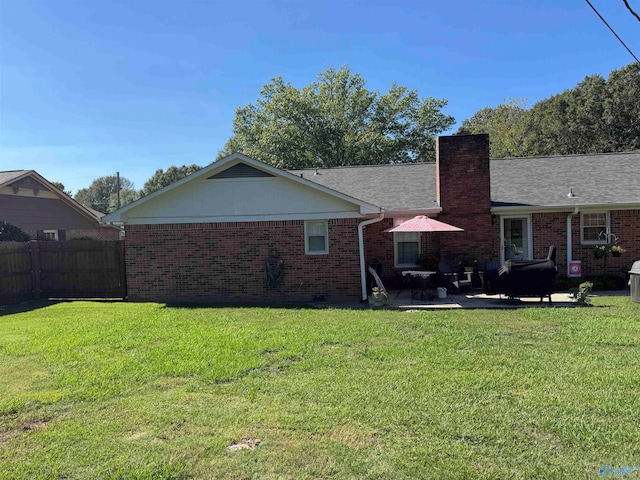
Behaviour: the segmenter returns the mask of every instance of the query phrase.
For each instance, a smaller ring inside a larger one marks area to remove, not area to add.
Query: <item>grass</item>
[[[0,316],[0,478],[137,479],[222,478],[246,479],[305,478],[411,479],[416,478],[597,478],[599,466],[640,466],[640,306],[623,297],[595,297],[593,308],[493,310],[418,312],[235,308],[172,308],[157,304],[66,302]],[[226,446],[245,438],[259,438],[263,443],[254,449],[228,453]]]

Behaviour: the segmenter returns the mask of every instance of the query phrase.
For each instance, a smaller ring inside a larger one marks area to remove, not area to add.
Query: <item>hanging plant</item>
[[[617,245],[615,245],[611,247],[611,255],[614,257],[620,257],[625,251],[626,253],[626,249],[621,246]]]
[[[597,260],[598,259],[604,258],[607,252],[607,246],[605,245],[599,245],[594,248],[594,256]]]

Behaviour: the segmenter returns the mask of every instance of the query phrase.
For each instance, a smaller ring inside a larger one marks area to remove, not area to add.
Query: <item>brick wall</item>
[[[627,252],[620,257],[607,257],[607,271],[608,275],[626,276],[634,261],[640,260],[640,210],[610,211],[610,231],[618,236],[620,245],[626,248]],[[534,258],[542,258],[546,257],[549,245],[556,245],[557,249],[556,261],[558,268],[559,275],[566,276],[567,269],[566,242],[566,220],[568,213],[541,213],[532,215],[533,235],[533,250]],[[590,276],[602,274],[603,263],[601,259],[595,259],[593,253],[594,245],[581,245],[580,214],[576,214],[572,219],[572,254],[573,260],[580,260],[582,264],[582,276]]]
[[[224,302],[309,301],[323,297],[327,300],[360,299],[360,275],[357,230],[358,219],[329,220],[329,255],[305,255],[304,221],[250,222],[238,222],[207,224],[145,225],[126,226],[126,253],[128,294],[131,300]],[[265,260],[273,248],[278,250],[284,263],[284,278],[278,289],[265,286]]]
[[[393,234],[383,231],[393,226],[393,219],[389,218],[385,218],[380,222],[374,223],[364,227],[365,258],[367,262],[376,261],[383,265],[383,276],[388,277],[393,272],[394,260],[394,251]]]

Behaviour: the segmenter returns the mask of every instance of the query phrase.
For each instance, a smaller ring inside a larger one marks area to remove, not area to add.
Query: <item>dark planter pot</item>
[[[594,251],[594,256],[596,259],[600,259],[604,257],[604,252],[599,250],[595,250],[597,251]]]
[[[612,251],[614,252],[611,252],[612,257],[621,257],[622,253],[623,252],[618,252]]]

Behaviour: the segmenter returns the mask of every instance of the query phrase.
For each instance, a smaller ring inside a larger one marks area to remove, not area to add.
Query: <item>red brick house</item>
[[[0,219],[18,227],[33,239],[48,240],[70,240],[76,238],[90,238],[102,240],[118,240],[120,230],[112,225],[106,225],[100,221],[101,213],[85,207],[57,188],[33,170],[0,171]]]
[[[597,273],[598,264],[593,259],[593,247],[608,240],[599,237],[600,230],[614,233],[628,252],[620,258],[610,259],[610,270],[627,270],[640,253],[640,153],[490,160],[488,135],[464,135],[438,138],[436,163],[368,166],[283,171],[236,153],[103,218],[125,226],[128,291],[131,299],[163,301],[287,301],[367,298],[365,263],[374,260],[385,267],[385,273],[415,267],[419,255],[433,253],[450,262],[463,258],[502,261],[511,254],[503,246],[514,244],[521,258],[545,257],[550,244],[558,246],[557,259],[561,272],[566,272],[568,251],[572,260],[582,260],[583,274]],[[417,215],[427,215],[465,229],[464,233],[392,234],[383,230]]]

